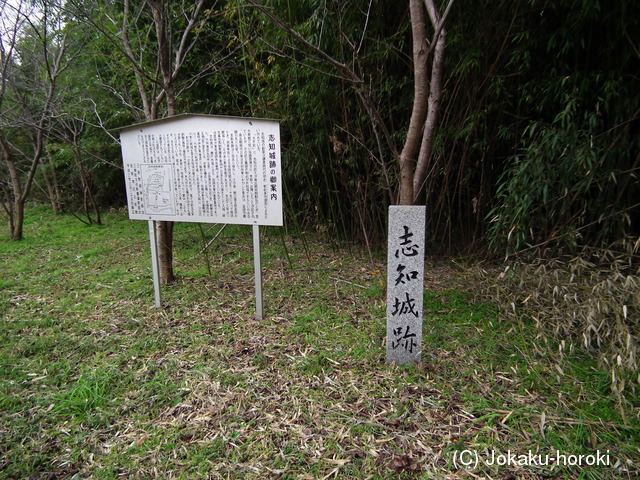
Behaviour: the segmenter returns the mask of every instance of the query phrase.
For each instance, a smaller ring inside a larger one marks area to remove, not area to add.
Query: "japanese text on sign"
[[[265,225],[282,225],[282,208],[279,127],[278,121],[194,115],[187,115],[126,128],[121,133],[122,147],[130,218],[146,220],[173,220],[199,222]]]

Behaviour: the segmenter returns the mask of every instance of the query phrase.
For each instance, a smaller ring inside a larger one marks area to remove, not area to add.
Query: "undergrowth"
[[[489,296],[500,307],[502,316],[510,321],[533,322],[536,328],[537,346],[560,361],[568,353],[577,348],[587,350],[609,374],[611,392],[619,395],[627,388],[635,395],[640,379],[639,367],[640,345],[640,265],[637,261],[637,254],[640,242],[625,242],[608,249],[586,249],[578,255],[550,258],[531,255],[511,261],[506,266],[497,276],[485,275]],[[620,402],[624,398],[618,395]]]
[[[637,478],[640,463],[638,405],[632,389],[612,391],[610,375],[582,348],[564,348],[561,362],[536,342],[536,321],[501,317],[499,303],[478,299],[481,281],[446,261],[428,261],[425,270],[423,363],[402,368],[385,365],[384,257],[309,234],[286,234],[274,228],[262,231],[265,320],[255,320],[250,227],[175,225],[175,268],[179,281],[163,289],[164,308],[154,309],[147,226],[115,211],[105,216],[105,226],[87,226],[68,216],[53,216],[45,207],[29,208],[23,242],[0,242],[0,479],[77,479],[196,478],[219,479],[366,479],[403,478],[440,479]],[[588,465],[490,463],[491,455],[556,454],[587,456],[608,453],[608,462]],[[524,297],[511,297],[510,304],[534,305]],[[636,314],[628,301],[627,318]],[[478,463],[460,462],[473,457]]]

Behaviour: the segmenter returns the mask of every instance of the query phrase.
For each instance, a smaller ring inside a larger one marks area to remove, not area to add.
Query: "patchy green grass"
[[[44,207],[30,208],[23,242],[0,242],[0,478],[76,478],[91,479],[160,478],[262,479],[506,478],[638,478],[640,461],[637,399],[629,391],[622,404],[610,389],[611,381],[594,360],[576,350],[560,363],[535,348],[535,327],[501,320],[497,308],[474,298],[474,280],[445,262],[427,263],[423,363],[402,368],[385,365],[385,323],[384,260],[373,260],[352,246],[348,252],[313,235],[285,237],[277,228],[263,231],[264,320],[259,322],[254,315],[251,227],[228,226],[204,252],[202,243],[216,236],[221,226],[176,225],[176,283],[163,289],[165,308],[154,309],[146,222],[130,222],[122,212],[105,215],[105,226],[87,226],[68,216],[54,216]],[[541,459],[559,454],[568,457],[558,461]]]

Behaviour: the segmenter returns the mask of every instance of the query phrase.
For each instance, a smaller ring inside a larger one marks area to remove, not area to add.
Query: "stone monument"
[[[424,266],[425,229],[426,206],[389,206],[387,294],[387,321],[386,352],[387,363],[408,364],[421,361],[422,337]]]

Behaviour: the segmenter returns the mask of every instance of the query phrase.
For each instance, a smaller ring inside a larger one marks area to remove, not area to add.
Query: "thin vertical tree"
[[[117,65],[110,65],[119,83],[107,85],[130,109],[134,117],[140,121],[150,121],[178,114],[178,97],[196,83],[198,79],[210,74],[220,59],[220,55],[214,54],[204,61],[197,71],[190,70],[188,78],[181,78],[186,62],[197,45],[206,23],[214,14],[215,2],[200,0],[193,2],[170,2],[166,0],[148,0],[140,2],[125,0],[117,5],[105,5],[101,8],[88,8],[87,2],[70,0],[74,13],[94,27],[110,48],[114,48],[119,52]],[[173,265],[173,222],[157,222],[158,251],[161,283],[166,284],[175,280]],[[133,98],[128,94],[132,81],[138,97]],[[130,72],[129,76],[118,69]],[[111,62],[105,56],[104,62]],[[97,7],[101,2],[94,2]]]
[[[64,31],[61,5],[54,1],[30,2],[17,1],[13,2],[3,2],[1,11],[3,34],[0,38],[0,149],[9,187],[4,189],[2,204],[8,218],[10,239],[22,240],[25,205],[31,191],[37,169],[40,163],[51,128],[53,106],[56,99],[58,81],[61,73],[68,67],[76,56],[67,51],[66,35]]]

